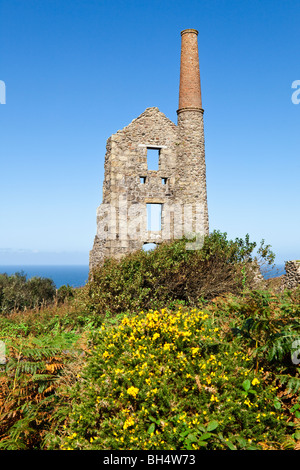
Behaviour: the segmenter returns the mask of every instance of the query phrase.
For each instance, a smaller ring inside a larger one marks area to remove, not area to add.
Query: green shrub
[[[6,314],[15,311],[39,307],[42,305],[46,305],[52,302],[56,295],[56,288],[53,281],[47,278],[34,277],[28,280],[26,279],[26,275],[22,273],[18,273],[9,276],[6,274],[0,274],[0,313]]]
[[[198,250],[185,249],[190,240],[184,239],[160,245],[153,251],[146,253],[142,251],[134,253],[125,257],[119,262],[111,259],[107,260],[102,267],[95,270],[87,287],[86,305],[89,310],[103,315],[108,313],[114,315],[119,313],[152,308],[162,308],[178,301],[187,305],[196,306],[200,298],[209,300],[219,295],[229,292],[237,294],[247,287],[252,286],[255,275],[253,268],[254,264],[257,260],[254,255],[255,243],[250,243],[248,234],[244,239],[228,240],[226,235],[216,231],[204,239],[203,247]],[[272,263],[273,255],[268,247],[262,242],[258,252],[263,260]]]
[[[62,303],[69,299],[74,298],[74,290],[71,286],[67,285],[62,285],[57,291],[57,299],[59,303]]]

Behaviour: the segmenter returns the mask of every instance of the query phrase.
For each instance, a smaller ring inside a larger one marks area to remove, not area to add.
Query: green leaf
[[[281,404],[279,400],[275,398],[274,401],[274,406],[276,409],[280,409],[281,408]]]
[[[240,437],[237,437],[237,440],[241,446],[241,447],[245,448],[246,447],[248,443],[247,442],[244,438]]]
[[[225,443],[229,448],[231,450],[236,450],[236,446],[230,441],[226,441],[225,439]]]
[[[158,420],[154,418],[151,416],[149,416],[150,421],[151,421],[157,424],[158,426],[160,424],[160,420]]]
[[[298,411],[295,412],[295,417],[298,418],[300,418],[300,412]]]
[[[207,431],[210,432],[214,430],[218,427],[219,423],[215,420],[214,420],[210,422],[209,422],[207,426]]]
[[[300,430],[297,430],[294,434],[295,439],[299,440],[300,438]]]
[[[186,450],[192,450],[191,444],[192,443],[188,440],[185,441]]]
[[[295,404],[290,410],[292,413],[298,409],[300,405],[299,404]]]
[[[245,391],[247,392],[250,388],[250,386],[251,384],[249,379],[248,379],[244,380],[244,381],[242,385]]]
[[[193,434],[189,434],[187,437],[187,439],[191,442],[195,442],[197,441],[197,437]]]
[[[147,432],[150,434],[154,432],[155,428],[155,424],[153,422],[149,427]]]
[[[198,427],[199,430],[203,432],[207,431],[206,430],[206,429],[203,425],[199,424]]]
[[[202,434],[199,439],[201,441],[205,440],[211,437],[212,434],[208,432],[203,434]]]
[[[198,444],[198,446],[202,446],[203,447],[207,446],[208,443],[205,441],[199,441]]]

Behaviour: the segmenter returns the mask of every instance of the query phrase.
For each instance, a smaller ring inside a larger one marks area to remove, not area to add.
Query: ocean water
[[[277,264],[279,265],[275,265],[271,270],[271,267],[267,267],[263,269],[262,268],[262,273],[265,279],[267,279],[277,277],[282,275],[285,274],[285,265],[283,264]]]
[[[52,279],[57,289],[63,285],[68,285],[74,287],[79,287],[84,286],[88,279],[89,267],[84,265],[55,266],[55,265],[42,266],[24,265],[10,265],[5,266],[0,266],[0,273],[6,273],[9,275],[19,272],[26,274],[28,279],[35,276]],[[285,269],[284,265],[276,265],[274,269],[267,268],[265,272],[262,273],[266,279],[279,276],[285,273]]]
[[[72,287],[83,287],[88,279],[89,267],[84,265],[72,265],[66,266],[44,265],[8,265],[6,266],[0,266],[0,273],[6,273],[9,275],[14,274],[17,272],[22,272],[27,275],[27,279],[34,277],[51,278],[58,289],[63,285],[68,285]]]

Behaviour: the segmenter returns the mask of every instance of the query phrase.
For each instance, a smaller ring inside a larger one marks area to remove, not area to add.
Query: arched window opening
[[[157,248],[157,244],[155,243],[145,243],[142,248],[143,251],[147,252],[155,250]]]

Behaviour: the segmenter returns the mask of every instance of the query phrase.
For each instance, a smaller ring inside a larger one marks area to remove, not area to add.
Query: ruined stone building
[[[108,256],[120,259],[123,255],[142,248],[147,243],[160,243],[180,238],[184,235],[190,238],[208,234],[209,227],[208,220],[204,134],[197,36],[199,32],[191,28],[181,32],[181,52],[179,98],[177,126],[156,107],[148,108],[128,125],[111,136],[107,141],[105,160],[105,171],[103,187],[103,200],[97,211],[97,230],[90,256],[90,270],[102,263]],[[151,222],[151,215],[156,214],[156,227]]]

